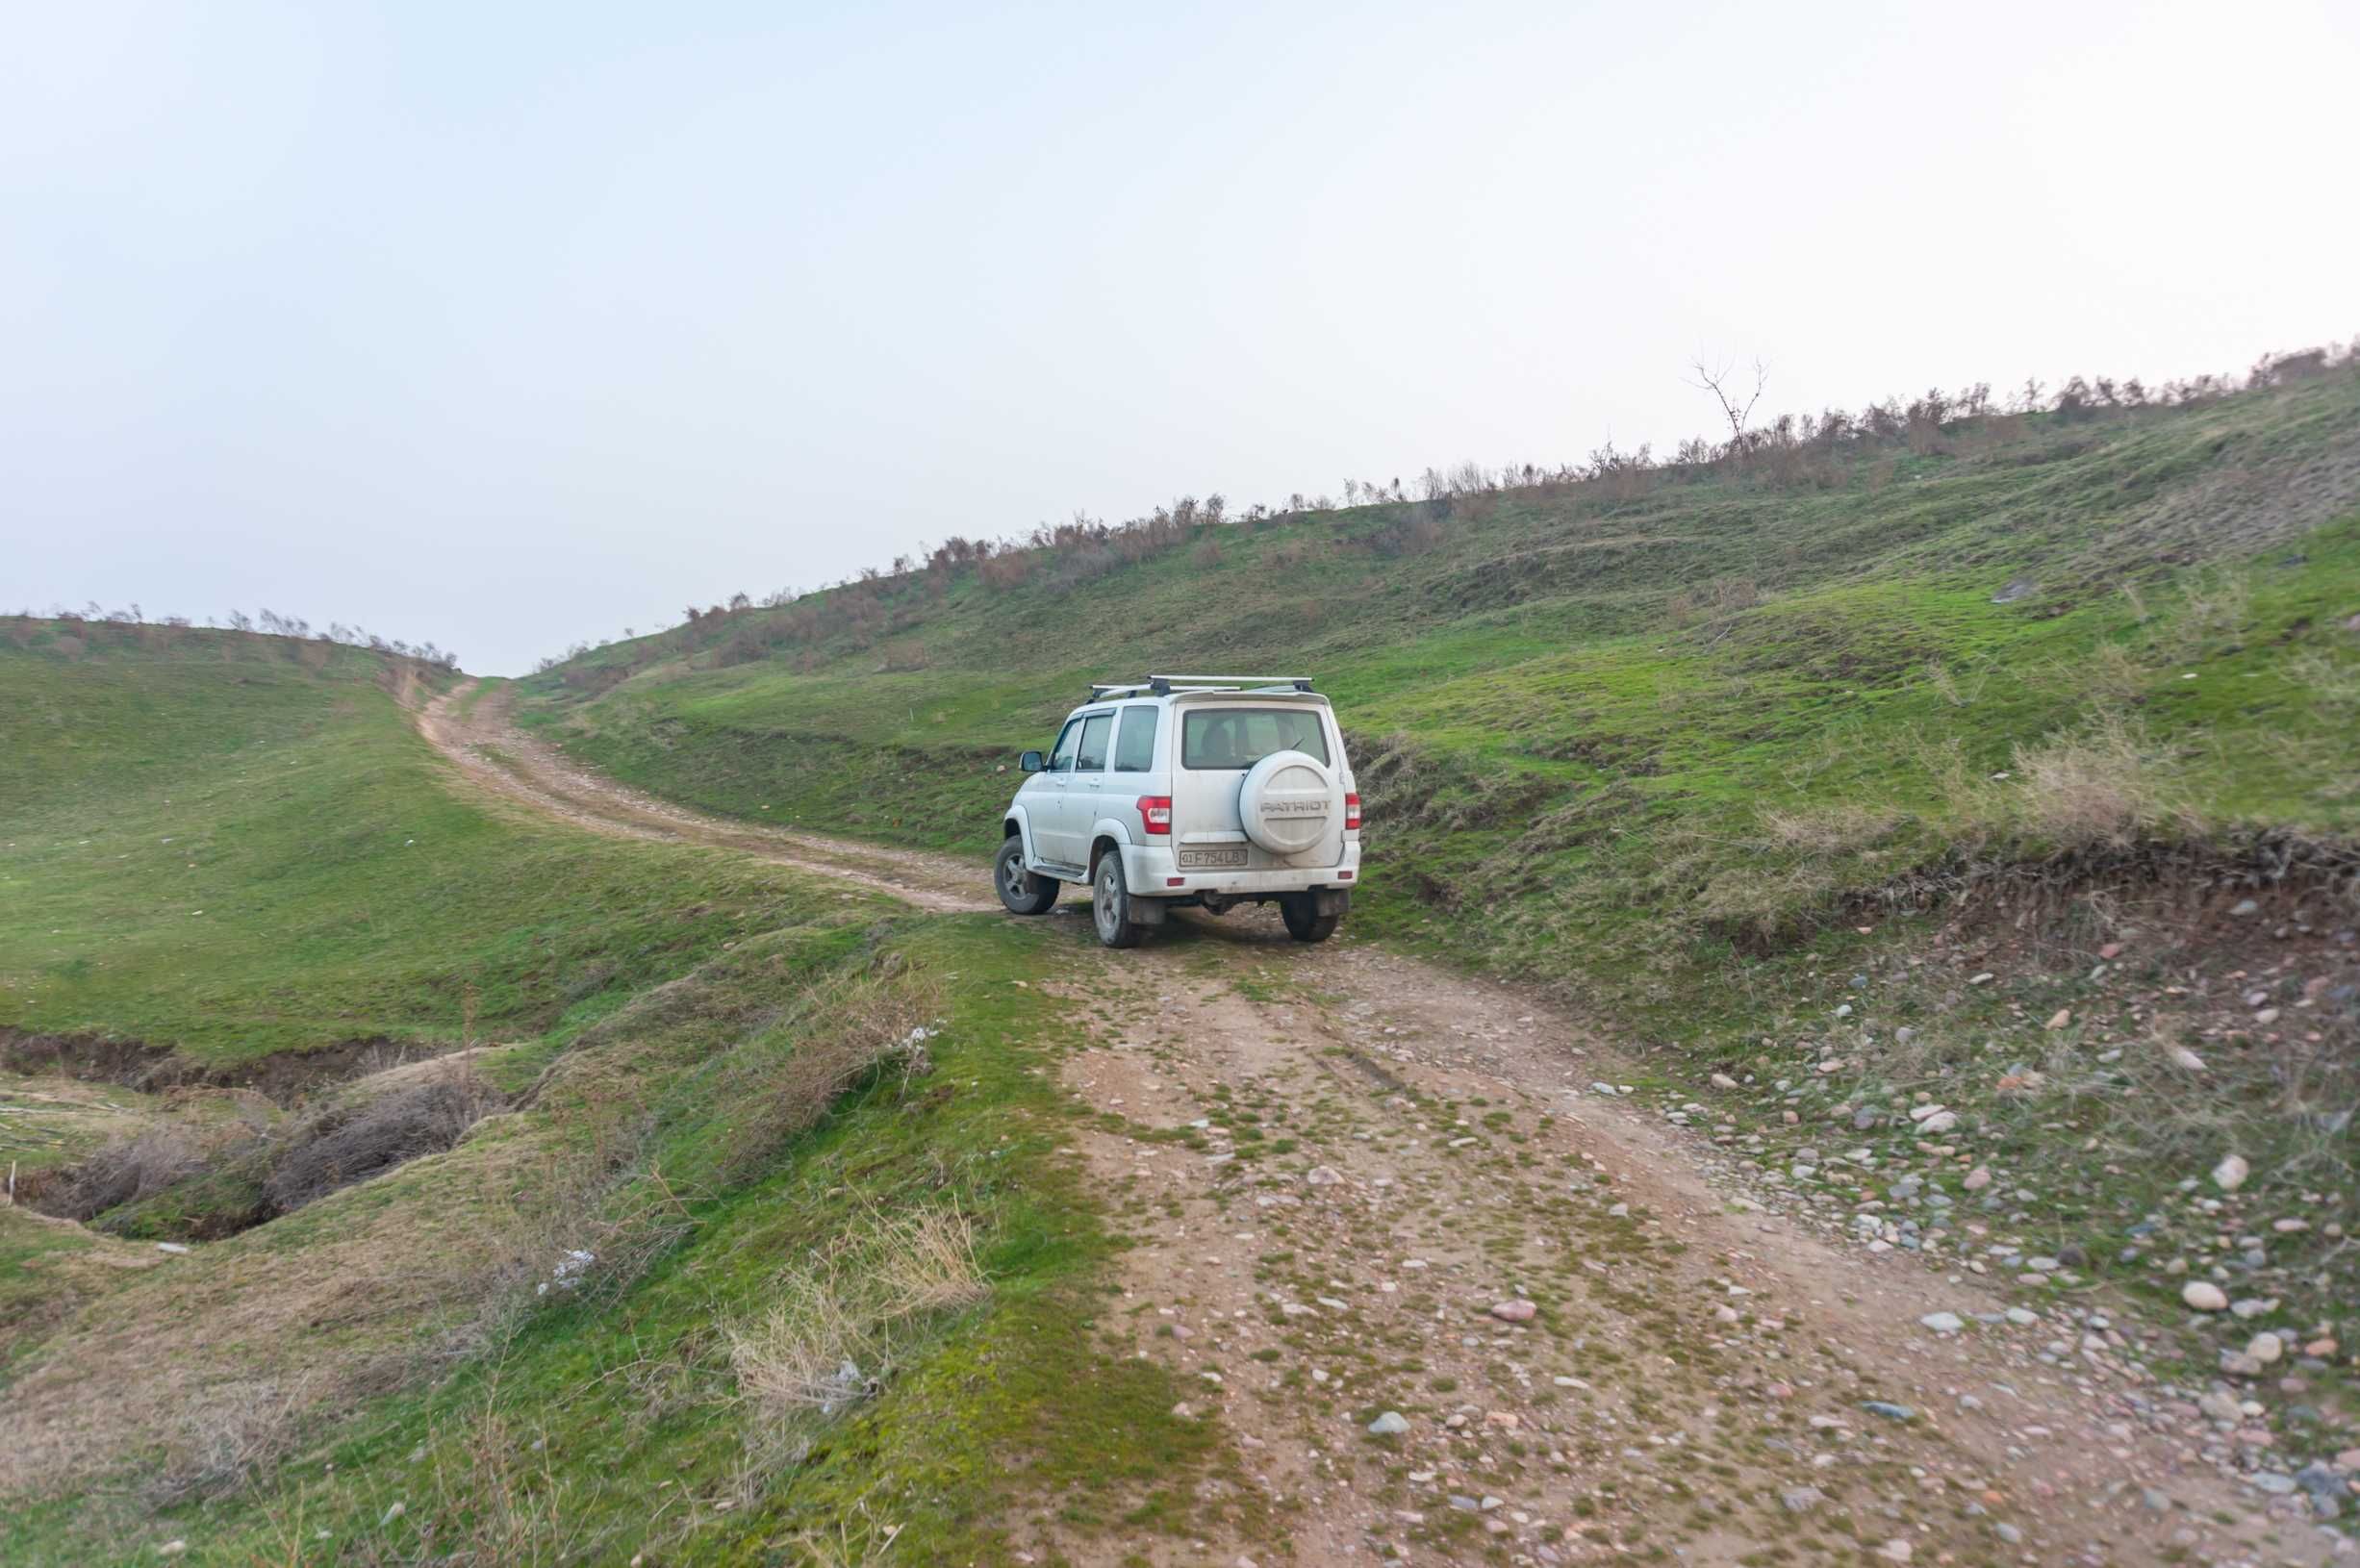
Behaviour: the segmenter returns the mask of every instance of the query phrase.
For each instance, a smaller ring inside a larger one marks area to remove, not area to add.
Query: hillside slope
[[[520,717],[573,756],[649,793],[733,817],[967,852],[981,874],[1022,746],[1042,745],[1089,679],[1205,667],[1315,673],[1346,721],[1369,814],[1368,866],[1347,932],[1543,984],[1671,1079],[1666,1114],[1704,1125],[1868,1245],[1948,1253],[1965,1214],[1976,1271],[2019,1272],[2028,1257],[2174,1316],[2192,1276],[2240,1302],[2200,1340],[2204,1371],[2249,1378],[2255,1321],[2305,1352],[2291,1383],[2307,1409],[2342,1400],[2359,1300],[2360,905],[2360,373],[2335,372],[2185,406],[2102,414],[1992,417],[1797,459],[1762,458],[1188,528],[921,569],[779,607],[713,613],[656,638],[596,649],[525,682]],[[1708,1076],[1764,1121],[1744,1128],[1691,1100]],[[1923,1118],[1975,1139],[1929,1163]],[[1861,1161],[1908,1161],[1920,1176],[1890,1191]]]
[[[2032,853],[2193,829],[2347,835],[2360,819],[2352,582],[2360,579],[2360,376],[2348,372],[2211,403],[2064,422],[2051,416],[1975,420],[1932,443],[1830,456],[1796,471],[1715,468],[1484,493],[1438,505],[1401,503],[1195,530],[1129,565],[1105,547],[1046,554],[1028,570],[930,569],[770,611],[746,610],[595,652],[526,683],[553,738],[629,783],[730,815],[986,853],[1016,750],[1042,743],[1088,679],[1193,666],[1314,671],[1357,736],[1374,864],[1360,922],[1390,930],[1424,922],[1476,961],[1643,996],[1649,972],[1818,918],[1840,890],[1872,887],[1994,841]],[[2114,801],[2065,786],[2094,769],[2106,772]]]

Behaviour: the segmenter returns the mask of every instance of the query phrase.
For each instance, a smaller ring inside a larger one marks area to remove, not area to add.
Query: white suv
[[[1002,903],[1013,913],[1040,916],[1053,907],[1061,881],[1090,885],[1097,934],[1107,947],[1130,947],[1175,906],[1197,906],[1218,914],[1238,903],[1276,901],[1294,939],[1316,943],[1330,936],[1346,911],[1359,868],[1360,802],[1330,702],[1304,677],[1155,675],[1137,685],[1094,685],[1090,701],[1071,712],[1049,754],[1027,750],[1020,761],[1028,777],[1009,804],[994,876]]]

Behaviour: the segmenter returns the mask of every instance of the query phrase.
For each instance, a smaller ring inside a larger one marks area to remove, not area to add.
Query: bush
[[[296,1127],[273,1162],[263,1190],[274,1211],[288,1212],[419,1156],[450,1149],[480,1119],[501,1103],[500,1097],[464,1063],[438,1066],[425,1080],[386,1094],[356,1109],[334,1106]]]
[[[111,1209],[153,1196],[202,1169],[206,1152],[193,1127],[169,1122],[114,1142],[46,1182],[38,1193],[41,1211],[86,1223]]]

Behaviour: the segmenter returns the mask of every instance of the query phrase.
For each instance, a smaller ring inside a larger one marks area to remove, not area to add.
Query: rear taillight
[[[1138,797],[1136,803],[1144,832],[1151,835],[1167,835],[1171,832],[1172,805],[1170,797],[1149,796]]]
[[[1362,824],[1361,802],[1357,793],[1348,793],[1345,797],[1345,806],[1344,826],[1346,830],[1359,830]]]

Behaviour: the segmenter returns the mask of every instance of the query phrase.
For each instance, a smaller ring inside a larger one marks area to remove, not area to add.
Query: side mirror
[[[1028,773],[1042,771],[1044,767],[1044,756],[1040,750],[1026,750],[1021,755],[1019,765],[1021,771]]]

